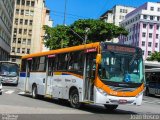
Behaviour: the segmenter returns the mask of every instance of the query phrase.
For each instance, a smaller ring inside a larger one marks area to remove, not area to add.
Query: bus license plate
[[[119,104],[126,104],[127,102],[128,101],[124,99],[120,99],[119,102]]]

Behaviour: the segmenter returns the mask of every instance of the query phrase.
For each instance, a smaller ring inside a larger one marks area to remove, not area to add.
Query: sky
[[[59,24],[60,25],[62,25],[64,23],[64,19],[65,3],[66,1],[66,17],[65,24],[68,25],[72,24],[75,21],[79,19],[86,19],[90,18],[97,19],[105,12],[110,9],[115,5],[120,4],[118,5],[123,5],[137,7],[145,3],[146,2],[160,2],[160,0],[46,0],[46,5],[51,11],[50,16],[51,14],[51,18],[53,21],[53,25],[55,26]]]

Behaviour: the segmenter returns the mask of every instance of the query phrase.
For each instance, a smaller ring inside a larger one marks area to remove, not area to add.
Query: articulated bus
[[[142,52],[141,48],[104,42],[98,42],[94,43],[71,47],[54,50],[38,53],[27,55],[22,57],[22,60],[19,84],[19,88],[25,92],[31,94],[34,99],[39,95],[46,97],[58,99],[65,99],[69,101],[72,107],[79,108],[83,103],[104,105],[107,109],[112,110],[116,109],[119,104],[126,104],[141,105],[144,87],[144,69],[142,56]]]
[[[16,84],[18,84],[19,74],[19,65],[17,63],[9,61],[0,61],[0,83],[5,84],[5,83],[10,84],[18,85]]]

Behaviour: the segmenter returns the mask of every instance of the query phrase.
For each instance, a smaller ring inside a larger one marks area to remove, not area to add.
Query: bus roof
[[[89,44],[88,44],[76,46],[65,48],[54,50],[52,50],[44,52],[30,54],[22,57],[22,59],[30,58],[35,57],[43,56],[55,54],[63,53],[75,51],[83,50],[91,48],[98,48],[98,47],[100,43],[101,42],[97,42]]]

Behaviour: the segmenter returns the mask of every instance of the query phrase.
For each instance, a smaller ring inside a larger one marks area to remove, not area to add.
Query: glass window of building
[[[150,42],[148,42],[148,47],[151,47],[152,45],[152,43]]]
[[[22,44],[26,44],[26,39],[23,39]]]
[[[16,9],[16,14],[19,14],[19,9]]]
[[[33,20],[30,20],[29,25],[32,25],[33,24]]]
[[[152,33],[149,33],[149,38],[152,38]]]
[[[155,43],[155,47],[157,48],[158,47],[158,43]]]
[[[146,33],[144,31],[142,34],[142,37],[146,37]]]
[[[160,12],[160,8],[157,8],[157,11]]]
[[[152,16],[150,16],[150,20],[153,20],[154,17]]]
[[[150,7],[150,10],[153,11],[154,11],[154,7]]]
[[[20,19],[20,25],[23,25],[23,19]]]
[[[17,53],[20,53],[20,48],[17,48]]]
[[[35,3],[34,1],[31,1],[31,6],[34,7]]]
[[[157,30],[159,30],[159,25],[157,25]]]
[[[28,34],[27,33],[27,29],[24,29],[24,35]]]
[[[148,55],[150,56],[151,55],[151,51],[148,51]]]
[[[21,10],[21,15],[24,15],[24,10]]]
[[[150,29],[153,29],[153,25],[150,25]]]
[[[25,5],[25,0],[22,0],[22,3],[20,4]]]
[[[25,52],[25,48],[22,48],[22,54],[26,53]]]
[[[27,45],[31,45],[31,39],[28,39],[27,44]]]
[[[159,37],[159,34],[156,34],[156,39],[160,38]]]
[[[143,28],[146,28],[146,24],[143,24]]]
[[[21,38],[18,38],[18,44],[21,44]]]
[[[13,38],[13,43],[16,43],[16,38]]]
[[[15,47],[12,47],[12,52],[15,52]]]
[[[18,25],[18,19],[16,17],[15,21],[15,25]]]
[[[17,5],[20,5],[20,0],[17,0]]]
[[[25,25],[28,25],[28,20],[26,19],[25,21]]]
[[[26,4],[26,6],[30,6],[30,1],[27,1]]]
[[[22,34],[22,29],[19,29],[19,34]]]
[[[30,54],[30,49],[27,49],[27,54]]]
[[[143,15],[143,19],[147,19],[147,15]]]
[[[145,41],[142,41],[142,46],[145,46]]]

